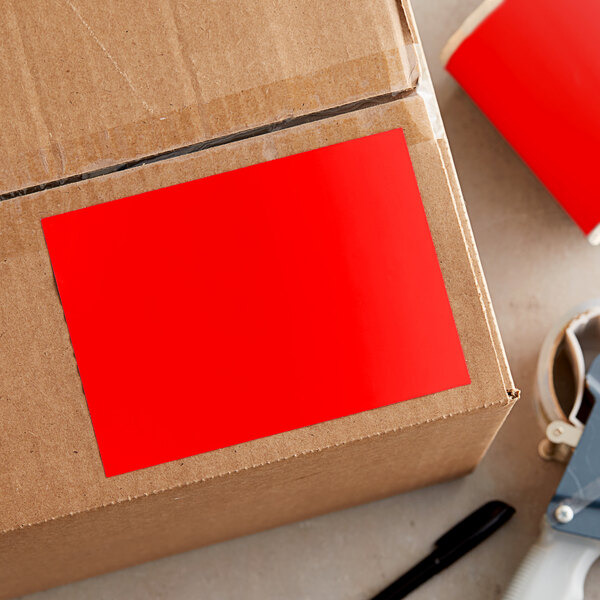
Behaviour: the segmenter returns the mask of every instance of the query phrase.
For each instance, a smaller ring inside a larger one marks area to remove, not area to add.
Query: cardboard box
[[[268,6],[233,2],[129,4],[126,12],[116,3],[4,3],[1,30],[6,42],[0,96],[2,140],[0,226],[0,598],[8,598],[463,475],[476,466],[519,395],[513,385],[409,7],[404,2],[347,0],[331,5],[311,0],[292,2],[281,0]],[[471,379],[470,385],[109,478],[104,473],[40,222],[45,217],[395,128],[403,128]]]

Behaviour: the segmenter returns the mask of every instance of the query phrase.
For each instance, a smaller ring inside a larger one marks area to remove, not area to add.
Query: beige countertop
[[[438,56],[445,42],[480,0],[413,0],[414,8],[479,249],[515,380],[524,393],[478,470],[466,478],[359,507],[80,582],[27,597],[31,600],[161,600],[238,600],[318,600],[323,599],[366,600],[430,551],[433,542],[439,535],[486,500],[499,498],[517,507],[517,516],[491,539],[410,596],[415,599],[498,599],[525,552],[536,538],[541,517],[563,470],[560,465],[539,460],[536,447],[543,433],[535,417],[533,385],[537,356],[546,331],[568,308],[600,294],[600,248],[591,247],[584,237],[456,83],[441,69]],[[586,600],[600,599],[600,563],[593,567],[586,585]]]

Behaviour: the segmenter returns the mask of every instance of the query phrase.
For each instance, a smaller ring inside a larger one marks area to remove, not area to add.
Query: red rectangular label
[[[111,476],[467,384],[469,377],[402,130],[395,130],[43,219],[43,228],[106,475]]]

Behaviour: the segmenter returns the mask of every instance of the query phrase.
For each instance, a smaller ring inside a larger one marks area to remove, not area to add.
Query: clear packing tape
[[[421,44],[414,45],[416,55],[418,58],[418,63],[424,66],[423,67],[417,81],[415,92],[423,101],[426,107],[430,120],[434,135],[436,139],[445,139],[446,135],[432,80],[429,69],[426,66],[426,59]]]
[[[342,104],[303,114],[296,113],[275,121],[188,144],[172,149],[161,150],[141,157],[128,160],[115,161],[104,159],[88,163],[88,168],[65,176],[15,189],[0,192],[0,201],[30,194],[98,177],[157,162],[176,158],[231,143],[346,114],[410,97],[419,97],[423,102],[427,112],[433,137],[437,139],[445,139],[445,133],[433,86],[420,43],[407,43],[411,37],[415,39],[415,34],[406,32],[411,28],[405,23],[398,28],[404,30],[397,33],[397,52],[404,74],[401,81],[409,82],[409,88],[399,80],[396,89],[380,95],[358,99]],[[160,127],[172,117],[168,114],[157,117],[156,127]],[[106,131],[107,140],[119,137],[119,131]],[[180,109],[170,114],[173,118],[180,119]],[[63,146],[61,153],[66,152],[67,148]],[[45,152],[40,148],[40,156]],[[370,58],[364,55],[361,60]]]
[[[196,153],[205,150],[291,128],[360,110],[390,102],[414,94],[413,90],[412,91],[392,92],[386,95],[356,101],[348,104],[301,116],[296,116],[255,128],[236,132],[208,140],[202,141],[179,148],[162,152],[149,156],[125,162],[96,169],[21,189],[0,194],[0,201],[30,194],[114,173],[141,166],[172,159]]]
[[[418,74],[414,29],[408,7],[395,0],[348,0],[337,5],[311,0],[295,3],[279,0],[268,5],[257,3],[242,8],[235,2],[166,3],[164,11],[131,10],[125,15],[114,0],[103,3],[101,11],[93,0],[82,0],[77,3],[42,0],[31,7],[0,0],[5,17],[1,28],[8,52],[0,97],[0,129],[4,130],[0,148],[6,157],[0,165],[0,192],[2,200],[137,166],[151,160],[162,160],[352,111],[413,93]]]
[[[571,507],[574,515],[576,515],[600,499],[600,476],[582,487],[574,494],[562,501]]]

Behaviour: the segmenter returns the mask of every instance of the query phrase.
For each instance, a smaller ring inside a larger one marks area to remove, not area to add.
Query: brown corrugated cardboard
[[[418,74],[409,29],[394,0],[323,2],[317,0],[285,1],[250,4],[234,0],[185,3],[166,0],[111,2],[41,0],[33,3],[2,0],[0,30],[3,47],[0,57],[2,84],[0,91],[0,144],[4,154],[0,166],[0,194],[150,156],[156,153],[266,125],[321,110],[412,88]]]
[[[64,131],[60,146],[72,159],[67,170],[35,170],[31,157],[40,159],[51,145],[33,128],[25,138],[25,125],[5,149],[11,189],[52,181],[66,173],[77,175],[106,164],[114,165],[263,124],[280,123],[274,131],[258,130],[237,141],[219,140],[212,147],[138,166],[7,199],[0,203],[0,425],[3,437],[0,452],[0,599],[385,496],[463,474],[475,467],[516,399],[444,134],[433,127],[435,107],[412,78],[417,71],[407,58],[406,39],[417,57],[411,16],[393,3],[347,1],[338,8],[317,9],[318,3],[277,2],[286,18],[303,19],[303,43],[299,42],[282,16],[255,12],[242,3],[201,3],[213,25],[214,46],[204,41],[213,64],[207,76],[217,88],[212,97],[229,94],[226,123],[221,120],[224,105],[196,102],[198,121],[179,115],[169,134],[133,110],[135,81],[121,90],[128,100],[90,97],[83,101],[91,116],[73,111],[73,122],[102,132],[108,112],[130,115],[131,121],[114,129],[106,139],[126,139],[118,151],[97,145],[93,135],[78,135],[72,122]],[[43,217],[397,127],[404,130],[472,381],[467,386],[115,477],[105,478],[40,224]],[[192,59],[196,30],[179,30],[180,40],[169,40],[174,50],[164,60],[162,78],[171,72],[178,85],[164,83],[176,106],[186,101],[178,77],[190,77],[184,65]],[[81,29],[101,48],[118,32],[92,26],[81,4],[64,4],[77,20],[61,22],[68,31]],[[266,38],[287,57],[273,67],[266,58],[246,82],[242,69],[230,81],[226,76],[232,62],[241,61],[251,71],[253,57]],[[151,32],[169,30],[173,14],[188,10],[184,4],[158,3],[162,9],[152,14],[138,7]],[[37,110],[33,103],[58,119],[58,109],[48,96],[34,98],[25,90],[11,110]],[[141,57],[130,47],[114,60],[117,66],[157,61],[155,72],[148,63],[140,69],[156,74],[162,63],[154,55]],[[296,81],[278,94],[264,91],[270,68]],[[245,21],[246,35],[226,40],[225,20],[234,27],[226,6]],[[308,39],[325,40],[334,35],[329,53],[323,40],[312,62],[303,55]],[[8,4],[10,26],[24,28],[26,9]],[[305,102],[304,118],[279,123],[290,106],[295,110]],[[355,38],[346,30],[358,22],[373,38]],[[248,82],[265,93],[249,102],[244,99]],[[55,82],[56,72],[48,83],[63,86],[61,94],[76,93],[73,83]],[[6,72],[32,71],[23,57]],[[387,32],[402,32],[393,50]],[[357,56],[372,57],[360,67],[361,80],[355,62]],[[89,11],[117,10],[113,2]],[[375,105],[364,108],[349,104],[358,99]],[[322,110],[341,104],[337,117]],[[405,90],[398,100],[389,95],[393,88]],[[113,63],[101,52],[108,64],[123,79]],[[372,56],[386,56],[387,67]],[[336,58],[337,43],[347,46]],[[333,63],[338,71],[322,75]],[[199,7],[194,27],[201,26]]]

